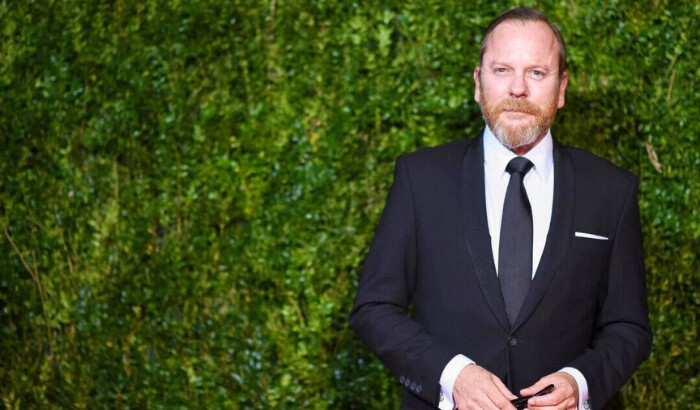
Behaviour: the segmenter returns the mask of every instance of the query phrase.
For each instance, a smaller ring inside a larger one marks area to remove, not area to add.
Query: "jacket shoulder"
[[[460,139],[443,144],[438,146],[421,148],[413,152],[401,155],[398,161],[405,161],[409,168],[417,167],[423,169],[429,168],[446,169],[452,169],[456,166],[459,167],[462,163],[465,151],[469,145],[475,140],[472,139]]]
[[[631,172],[622,168],[606,159],[598,156],[583,149],[567,146],[561,146],[572,160],[576,174],[577,179],[581,178],[592,184],[600,184],[604,186],[608,186],[614,189],[622,189],[632,184],[638,184],[638,177]]]

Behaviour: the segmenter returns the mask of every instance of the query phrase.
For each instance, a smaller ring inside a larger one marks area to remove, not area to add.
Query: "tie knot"
[[[515,157],[507,164],[506,171],[510,174],[514,173],[519,173],[524,176],[533,166],[534,164],[526,158],[522,157]]]

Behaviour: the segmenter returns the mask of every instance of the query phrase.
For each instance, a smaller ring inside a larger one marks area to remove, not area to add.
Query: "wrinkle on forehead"
[[[541,22],[526,22],[515,20],[501,23],[491,32],[485,47],[484,60],[488,60],[502,62],[523,63],[546,66],[553,69],[558,67],[559,51],[559,46],[554,34],[546,24]]]

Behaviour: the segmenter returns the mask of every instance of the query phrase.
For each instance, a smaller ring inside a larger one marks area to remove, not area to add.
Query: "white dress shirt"
[[[546,136],[524,156],[535,165],[525,176],[523,182],[531,205],[533,221],[533,267],[532,276],[534,277],[544,249],[551,219],[554,187],[553,144],[551,133],[548,131]],[[488,227],[491,238],[491,244],[495,267],[498,271],[498,259],[503,206],[510,175],[506,170],[507,163],[517,155],[500,143],[487,126],[483,136],[485,192]],[[455,409],[452,393],[455,380],[463,368],[475,362],[461,354],[454,357],[445,367],[440,378],[441,393],[439,405],[440,409]],[[587,410],[588,392],[587,383],[582,373],[575,368],[567,367],[561,370],[574,376],[579,388],[578,410]]]

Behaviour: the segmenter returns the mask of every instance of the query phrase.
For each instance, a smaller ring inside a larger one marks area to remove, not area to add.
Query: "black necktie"
[[[503,209],[499,247],[499,259],[498,273],[505,304],[507,315],[511,324],[514,324],[520,309],[530,287],[533,265],[532,259],[533,239],[533,229],[531,207],[523,183],[524,176],[534,166],[528,159],[521,157],[516,157],[509,162],[505,170],[511,174],[505,197]]]

